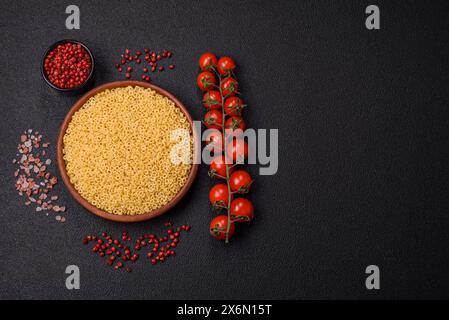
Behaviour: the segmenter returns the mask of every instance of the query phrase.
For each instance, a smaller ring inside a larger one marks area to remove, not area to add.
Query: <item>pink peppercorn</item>
[[[74,43],[67,43],[58,45],[45,56],[43,68],[45,75],[49,82],[58,88],[65,89],[75,88],[81,86],[87,79],[91,71],[92,65],[91,57],[87,51],[82,45]]]

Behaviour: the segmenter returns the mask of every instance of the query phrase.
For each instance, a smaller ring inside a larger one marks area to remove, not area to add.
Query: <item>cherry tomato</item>
[[[229,57],[221,57],[218,61],[217,67],[220,74],[222,75],[229,74],[234,68],[235,70],[236,65],[233,59]]]
[[[245,198],[237,198],[231,202],[231,219],[237,222],[251,221],[254,217],[254,207],[251,201]]]
[[[234,79],[230,77],[228,77],[224,79],[221,84],[221,88],[223,96],[227,97],[230,96],[234,96],[238,91],[238,82]]]
[[[225,128],[230,129],[237,130],[235,129],[240,129],[243,131],[247,130],[246,129],[246,124],[242,117],[238,116],[234,116],[229,118],[225,121]]]
[[[217,57],[213,54],[209,52],[205,52],[207,53],[202,54],[199,59],[199,67],[202,69],[200,70],[205,70],[209,68],[217,65]]]
[[[217,110],[211,110],[205,114],[204,119],[204,123],[207,128],[220,129],[222,128],[223,118],[223,113]]]
[[[228,203],[228,198],[229,194],[227,185],[222,183],[213,186],[210,191],[209,195],[209,199],[211,203],[214,207],[227,207]]]
[[[242,110],[245,106],[241,98],[234,96],[227,98],[224,103],[224,110],[226,115],[233,116],[240,116],[242,111]]]
[[[209,90],[211,91],[206,92],[203,97],[203,104],[206,108],[211,109],[221,109],[222,101],[221,95],[219,91],[213,90]]]
[[[211,177],[215,177],[219,174],[219,178],[226,178],[226,167],[225,158],[223,154],[212,159],[210,166],[210,170],[209,174]],[[233,170],[233,168],[229,168],[230,174]]]
[[[210,234],[216,238],[218,240],[225,240],[226,238],[226,234],[228,226],[228,217],[225,215],[219,215],[212,220],[210,224]],[[235,229],[235,225],[231,222],[229,231],[228,236],[228,240],[234,233]]]
[[[229,184],[230,182],[230,187],[233,192],[242,193],[246,193],[249,191],[252,181],[252,179],[248,172],[244,170],[236,170],[235,172],[231,174]]]
[[[234,138],[231,142],[227,144],[227,156],[231,158],[234,162],[242,163],[244,159],[247,159],[248,155],[248,146],[246,142],[243,139],[239,138]]]
[[[200,73],[197,78],[197,84],[199,88],[203,91],[207,91],[213,88],[216,83],[216,78],[214,74],[212,72],[208,71],[204,71]]]
[[[206,135],[205,139],[206,145],[209,151],[211,151],[218,152],[223,151],[224,146],[223,135],[220,130],[214,129],[209,129]]]

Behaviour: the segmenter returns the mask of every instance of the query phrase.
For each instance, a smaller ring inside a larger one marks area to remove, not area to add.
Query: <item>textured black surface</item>
[[[273,298],[448,298],[448,173],[448,22],[449,5],[448,1],[376,1],[381,11],[381,31],[368,31],[365,27],[365,8],[371,1],[81,1],[81,30],[65,30],[65,3],[60,1],[2,1],[0,5],[1,64],[0,215],[0,298]],[[170,91],[183,101],[197,120],[201,117],[200,95],[196,88],[197,58],[205,50],[234,56],[239,65],[238,75],[244,97],[250,106],[245,116],[250,127],[279,129],[279,171],[275,176],[258,176],[251,197],[257,208],[257,219],[252,226],[240,228],[229,247],[214,240],[206,232],[211,216],[207,196],[211,183],[203,166],[192,189],[182,203],[164,217],[144,223],[126,226],[133,235],[145,231],[159,231],[167,218],[179,223],[190,223],[194,229],[180,244],[177,257],[156,268],[138,263],[133,273],[115,272],[80,244],[84,234],[105,230],[118,235],[125,225],[102,220],[88,213],[73,200],[59,183],[58,190],[68,207],[67,223],[61,224],[22,205],[23,201],[15,192],[12,160],[21,130],[29,128],[39,129],[54,144],[63,117],[77,98],[60,95],[45,85],[40,76],[39,62],[46,47],[60,38],[73,38],[87,43],[98,61],[96,85],[122,78],[113,67],[125,46],[135,50],[145,47],[174,50],[176,70],[154,76],[154,82]],[[381,291],[366,291],[364,268],[371,263],[381,268]],[[75,264],[81,268],[81,291],[65,289],[65,266]]]

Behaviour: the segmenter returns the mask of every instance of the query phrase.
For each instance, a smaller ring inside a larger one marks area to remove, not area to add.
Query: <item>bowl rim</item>
[[[185,106],[174,96],[169,92],[153,84],[132,80],[110,82],[94,88],[82,96],[70,109],[66,115],[60,128],[57,144],[57,163],[61,177],[64,183],[72,197],[85,208],[92,213],[102,218],[113,221],[120,222],[138,222],[148,220],[164,214],[177,204],[185,195],[192,185],[197,173],[199,165],[197,160],[197,156],[200,146],[200,138],[193,124],[193,120]],[[94,206],[81,196],[70,181],[66,169],[65,161],[63,158],[63,138],[74,113],[80,109],[86,102],[89,98],[104,90],[128,86],[138,86],[146,88],[150,88],[173,101],[178,108],[182,111],[187,118],[191,127],[193,139],[193,161],[187,181],[175,197],[162,207],[146,213],[131,215],[120,215],[107,212]]]
[[[93,77],[95,64],[93,55],[90,49],[83,43],[77,40],[71,39],[63,39],[58,41],[57,41],[50,45],[44,53],[42,57],[40,66],[41,74],[46,83],[51,87],[56,90],[62,92],[71,92],[76,91],[82,89],[87,86],[90,81]],[[59,45],[65,43],[72,43],[81,45],[88,53],[90,57],[91,61],[91,67],[89,75],[83,84],[77,87],[69,88],[60,88],[51,83],[46,74],[44,68],[45,59],[50,52]]]

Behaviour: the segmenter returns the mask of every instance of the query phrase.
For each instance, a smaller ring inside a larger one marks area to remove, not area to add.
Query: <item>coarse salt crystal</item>
[[[17,145],[18,152],[15,159],[12,159],[13,164],[18,163],[20,167],[13,172],[17,179],[15,185],[19,195],[26,195],[25,204],[28,206],[33,203],[37,203],[35,208],[36,212],[47,211],[46,215],[48,215],[48,210],[52,210],[56,212],[65,212],[66,206],[55,206],[50,199],[57,200],[59,196],[50,196],[49,192],[58,181],[57,177],[51,175],[51,173],[46,171],[48,166],[52,163],[52,158],[41,159],[45,154],[45,150],[38,151],[40,147],[46,148],[51,144],[48,142],[42,143],[42,135],[37,131],[33,133],[33,129],[27,129],[20,137],[20,144]],[[58,215],[58,220],[64,222],[66,219]]]

